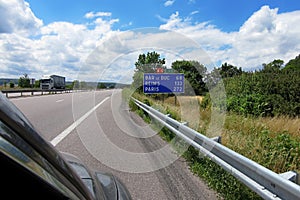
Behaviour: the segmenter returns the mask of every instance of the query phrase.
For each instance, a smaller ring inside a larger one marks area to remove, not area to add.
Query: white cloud
[[[276,59],[281,59],[286,62],[296,57],[300,52],[300,11],[291,12],[278,14],[278,8],[272,9],[268,6],[264,6],[256,12],[240,27],[239,31],[227,33],[222,31],[208,22],[196,23],[192,23],[191,18],[184,18],[180,17],[178,12],[171,15],[166,23],[160,26],[161,29],[176,31],[185,35],[196,41],[210,56],[215,63],[220,63],[228,62],[243,68],[244,69],[251,69],[260,67],[262,63],[268,63]]]
[[[199,11],[194,11],[190,13],[190,15],[194,15],[199,13]]]
[[[28,3],[23,1],[24,0],[0,0],[0,33],[16,33],[24,35],[28,35],[36,33],[36,32],[43,24],[42,20],[38,19],[31,10],[29,5]]]
[[[171,15],[167,23],[164,24],[160,26],[160,29],[165,30],[170,30],[178,32],[194,40],[203,48],[206,50],[214,49],[218,49],[221,46],[230,44],[232,40],[231,35],[227,33],[223,32],[207,22],[205,22],[194,24],[192,23],[190,18],[180,18],[179,14],[177,11],[176,13]]]
[[[275,59],[282,59],[286,62],[293,58],[300,53],[300,28],[299,24],[300,20],[300,11],[278,14],[278,9],[271,9],[267,6],[263,6],[260,10],[256,12],[243,24],[238,33],[235,34],[234,41],[232,44],[234,54],[230,56],[230,60],[238,65],[251,68],[263,63],[267,63],[272,61]]]
[[[167,0],[164,4],[165,7],[172,6],[174,4],[175,0]]]
[[[246,21],[242,27],[241,27],[239,32],[242,34],[248,34],[268,32],[275,28],[276,24],[275,23],[276,18],[278,14],[277,15],[278,10],[277,8],[273,9],[271,9],[267,6],[263,6],[260,10],[256,12]]]
[[[166,58],[166,64],[169,68],[173,62],[178,59],[189,59],[193,60],[197,59],[207,63],[208,57],[201,49],[197,48],[197,44],[192,40],[181,34],[170,31],[162,31],[156,28],[139,29],[123,32],[115,33],[112,37],[107,40],[104,40],[88,58],[85,67],[81,69],[82,73],[79,74],[83,77],[86,77],[92,74],[94,81],[96,77],[105,80],[114,77],[119,77],[120,80],[125,81],[132,80],[132,76],[135,68],[135,63],[139,54],[151,51],[155,51],[160,54],[162,58]],[[98,72],[103,72],[100,77]]]
[[[0,77],[12,77],[17,78],[24,73],[28,73],[30,77],[39,78],[44,74],[48,74],[52,73],[65,75],[69,81],[76,79],[78,75],[78,71],[84,64],[88,56],[98,45],[101,40],[110,35],[113,31],[111,26],[119,20],[115,19],[109,19],[105,20],[97,17],[93,22],[93,28],[85,24],[75,24],[67,22],[55,22],[44,26],[40,23],[33,24],[40,21],[33,17],[29,26],[25,29],[20,29],[20,24],[30,21],[27,16],[29,12],[34,16],[28,4],[21,1],[8,1],[11,3],[5,3],[6,8],[16,7],[21,9],[18,13],[6,12],[1,12],[1,19],[15,18],[24,20],[17,21],[5,20],[12,25],[0,34],[0,52],[1,56],[0,61],[1,70]],[[95,13],[95,16],[106,15],[104,14]],[[34,31],[39,35],[30,35]],[[2,10],[4,4],[0,4]],[[4,24],[1,20],[0,25]]]
[[[95,12],[97,13],[93,12],[90,12],[85,14],[85,18],[90,19],[98,17],[109,17],[113,14],[112,13],[108,12]]]
[[[31,74],[35,72],[40,70],[38,65],[36,65],[37,59],[35,55],[27,52],[34,52],[36,49],[35,43],[31,40],[18,34],[0,34],[0,49],[1,57],[0,62],[1,70],[0,77],[9,77],[16,78],[17,75],[20,76],[25,73],[30,74],[30,77],[32,77]]]

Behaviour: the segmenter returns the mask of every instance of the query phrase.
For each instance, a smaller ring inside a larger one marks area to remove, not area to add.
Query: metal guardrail
[[[155,119],[161,123],[174,133],[183,139],[188,143],[210,158],[213,161],[230,173],[263,198],[265,199],[276,200],[282,199],[287,200],[300,200],[300,185],[297,184],[298,175],[295,171],[290,171],[282,174],[278,174],[241,155],[217,142],[213,139],[207,137],[190,128],[184,124],[177,121],[147,105],[133,98],[132,98],[136,105],[142,109]]]
[[[21,89],[19,90],[2,90],[1,92],[5,94],[6,94],[7,99],[9,96],[9,94],[18,93],[21,95],[19,96],[23,96],[24,93],[28,93],[33,96],[35,92],[36,93],[40,93],[42,95],[46,93],[55,93],[55,94],[59,92],[61,93],[64,92],[70,92],[73,90],[71,89],[46,89],[48,90],[42,89],[44,90],[40,89]]]

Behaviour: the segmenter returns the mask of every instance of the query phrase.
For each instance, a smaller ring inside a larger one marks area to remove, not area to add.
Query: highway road
[[[191,173],[185,161],[181,157],[177,157],[176,153],[146,124],[134,113],[130,112],[128,107],[121,97],[121,90],[106,90],[102,91],[71,93],[52,95],[12,98],[11,101],[23,112],[44,138],[53,144],[58,150],[71,153],[79,157],[86,165],[95,170],[113,173],[125,183],[134,199],[198,199],[219,199],[216,193],[207,187],[205,183]]]

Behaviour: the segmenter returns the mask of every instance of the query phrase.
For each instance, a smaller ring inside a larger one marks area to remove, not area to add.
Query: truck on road
[[[57,75],[44,75],[40,80],[40,87],[42,90],[55,89],[65,89],[65,77]]]

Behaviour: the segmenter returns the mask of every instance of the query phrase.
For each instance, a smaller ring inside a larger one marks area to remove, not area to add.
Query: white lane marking
[[[57,100],[56,103],[58,103],[64,101],[64,99],[59,99],[61,100]]]
[[[94,111],[102,104],[111,97],[107,97],[98,104],[77,120],[66,129],[58,135],[53,139],[52,138],[51,144],[55,146],[61,141],[73,130],[79,125]]]

